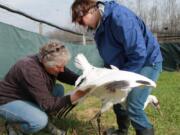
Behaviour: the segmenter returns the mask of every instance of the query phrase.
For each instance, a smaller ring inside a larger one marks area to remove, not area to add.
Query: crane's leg
[[[92,123],[94,122],[92,122],[95,118],[97,123],[98,129],[97,128],[98,131],[98,135],[101,135],[101,126],[100,121],[101,123],[100,119],[101,115],[101,111],[99,111],[91,120],[90,118],[90,122],[93,128],[94,128]]]
[[[100,112],[97,118],[98,131],[99,135],[101,135],[101,118],[100,120],[101,116],[101,114]]]

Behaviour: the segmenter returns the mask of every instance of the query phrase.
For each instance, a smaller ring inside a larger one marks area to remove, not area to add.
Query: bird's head
[[[157,109],[157,110],[160,114],[162,116],[163,115],[160,109],[160,105],[159,101],[156,96],[152,95],[149,95],[147,99],[147,103],[148,101],[153,107]]]
[[[149,95],[147,101],[148,99],[149,103],[150,103],[155,107],[158,103],[159,105],[159,102],[156,96],[152,95]]]

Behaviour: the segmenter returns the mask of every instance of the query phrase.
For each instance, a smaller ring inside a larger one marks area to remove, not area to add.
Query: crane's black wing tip
[[[151,85],[150,82],[149,82],[142,80],[137,80],[136,83],[139,83],[143,85]]]
[[[116,81],[110,82],[105,85],[106,89],[110,90],[111,92],[115,92],[116,89],[127,89],[129,86],[130,85],[128,81],[124,80],[119,80],[121,81]]]

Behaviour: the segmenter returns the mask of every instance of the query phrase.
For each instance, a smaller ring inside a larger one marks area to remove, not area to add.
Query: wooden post
[[[154,32],[153,34],[155,38],[158,38],[158,33],[156,33]]]
[[[39,24],[39,34],[42,35],[43,33],[43,26],[42,25],[44,24],[40,23]]]
[[[83,34],[83,45],[86,45],[86,37],[84,33]]]

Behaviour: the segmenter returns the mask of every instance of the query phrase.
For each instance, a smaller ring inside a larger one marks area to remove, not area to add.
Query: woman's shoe
[[[52,135],[66,135],[66,132],[63,130],[57,128],[56,126],[49,122],[47,126],[47,128],[51,134]]]
[[[9,123],[5,123],[5,127],[8,135],[18,135],[15,130]]]

